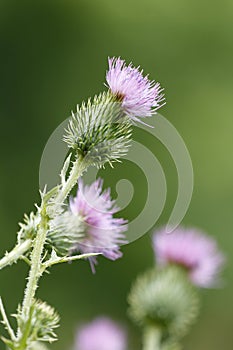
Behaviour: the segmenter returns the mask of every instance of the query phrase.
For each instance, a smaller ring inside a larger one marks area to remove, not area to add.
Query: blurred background
[[[233,185],[232,139],[233,120],[231,111],[233,90],[232,71],[233,47],[233,3],[229,0],[218,2],[194,0],[161,1],[151,0],[138,1],[80,0],[21,1],[0,0],[0,77],[0,108],[1,124],[0,153],[1,161],[0,184],[0,250],[1,256],[14,245],[19,222],[24,213],[33,210],[33,203],[39,202],[38,185],[40,158],[49,136],[81,101],[103,90],[108,56],[120,56],[137,66],[141,65],[151,78],[160,82],[165,89],[167,105],[160,111],[176,128],[182,136],[189,150],[194,168],[195,184],[192,202],[182,224],[203,228],[217,239],[222,250],[226,252],[228,263],[224,273],[225,287],[219,290],[202,291],[202,312],[198,322],[184,341],[185,349],[194,350],[232,350],[233,338],[232,326],[233,320],[232,302],[233,286],[232,256],[233,252]],[[101,257],[94,277],[87,262],[54,267],[51,274],[42,278],[37,296],[55,306],[61,315],[61,326],[58,331],[60,340],[50,347],[57,350],[71,349],[76,326],[99,315],[108,315],[129,327],[131,350],[140,349],[140,331],[128,321],[126,297],[132,282],[139,273],[152,265],[154,260],[149,232],[140,239],[123,248],[124,258],[113,263]],[[108,168],[100,173],[106,185],[111,185],[115,194],[115,183],[121,178],[127,178],[133,183],[135,194],[131,204],[120,214],[129,219],[135,217],[143,206],[146,196],[146,177],[136,165],[125,162],[112,170]],[[156,225],[160,226],[167,221],[175,200],[177,191],[177,174],[172,159],[164,146],[136,131],[134,136],[152,151],[160,161],[167,178],[168,194],[164,211]],[[22,297],[28,269],[25,263],[21,262],[1,272],[0,293],[5,302],[8,312],[13,313]]]

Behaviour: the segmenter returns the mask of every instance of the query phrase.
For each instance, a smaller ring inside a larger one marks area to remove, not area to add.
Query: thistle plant
[[[152,116],[161,105],[162,99],[160,84],[154,82],[143,76],[141,71],[131,65],[127,66],[124,61],[119,58],[109,59],[109,69],[106,76],[109,89],[77,107],[77,111],[72,114],[67,128],[64,135],[64,139],[68,147],[68,154],[60,174],[60,183],[48,192],[46,188],[40,192],[41,202],[37,205],[35,211],[25,216],[18,233],[16,246],[0,260],[0,269],[15,263],[20,259],[25,261],[30,267],[29,273],[23,299],[14,316],[17,322],[17,330],[12,329],[1,299],[0,307],[3,323],[8,333],[8,337],[1,338],[9,350],[42,350],[47,349],[47,343],[51,343],[57,339],[55,331],[59,324],[59,317],[56,311],[46,303],[36,299],[36,292],[39,285],[39,281],[43,274],[56,264],[82,259],[89,259],[93,271],[99,254],[109,259],[114,260],[121,257],[120,244],[127,243],[124,234],[127,228],[126,220],[114,218],[114,214],[119,210],[110,196],[110,190],[102,191],[102,181],[98,180],[89,186],[85,186],[80,178],[89,166],[102,167],[107,163],[111,165],[126,154],[130,145],[132,122]],[[67,198],[78,182],[77,196],[67,202]]]
[[[219,279],[218,275],[224,264],[224,256],[219,250],[215,240],[202,232],[195,229],[186,229],[179,227],[169,234],[164,227],[153,234],[153,246],[156,259],[156,263],[155,267],[147,271],[138,278],[133,285],[128,298],[129,304],[129,314],[132,320],[142,328],[143,334],[143,350],[177,350],[182,349],[181,340],[185,334],[189,331],[191,326],[196,320],[199,313],[200,297],[199,292],[199,288],[205,288],[215,286]]]

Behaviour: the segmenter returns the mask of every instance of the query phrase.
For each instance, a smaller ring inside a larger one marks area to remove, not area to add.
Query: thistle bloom
[[[188,270],[191,281],[196,285],[202,287],[206,288],[216,285],[218,273],[220,270],[224,262],[224,256],[218,249],[216,241],[212,238],[195,229],[186,229],[179,227],[170,234],[166,233],[165,229],[162,229],[154,234],[153,241],[153,245],[158,265],[165,265],[170,263],[174,263],[182,266]]]
[[[119,210],[115,205],[115,201],[110,199],[110,188],[104,191],[102,190],[103,182],[100,178],[89,186],[83,184],[82,180],[79,181],[79,188],[76,197],[70,200],[70,209],[73,216],[81,216],[84,226],[84,234],[77,244],[75,249],[83,253],[102,253],[107,259],[116,260],[122,256],[119,245],[127,242],[126,241],[123,232],[127,230],[126,221],[120,218],[114,218],[113,214]],[[89,258],[93,269],[96,262],[96,258]]]
[[[85,325],[80,329],[78,331],[76,335],[76,339],[75,346],[74,350],[126,350],[126,335],[124,329],[120,326],[111,320],[105,317],[100,317],[93,321],[89,324]]]
[[[149,80],[147,76],[143,77],[142,72],[138,68],[134,68],[132,64],[126,66],[125,61],[119,58],[109,58],[109,69],[106,75],[106,80],[109,88],[112,93],[121,103],[123,109],[130,118],[134,120],[139,121],[138,117],[149,117],[164,104],[160,104],[164,99],[163,94],[161,94],[162,89],[159,83]]]

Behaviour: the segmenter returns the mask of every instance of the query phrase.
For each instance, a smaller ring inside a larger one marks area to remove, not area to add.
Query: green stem
[[[48,194],[50,195],[42,199],[41,210],[40,214],[41,216],[41,220],[39,226],[39,228],[33,243],[33,248],[31,256],[31,268],[29,274],[28,281],[25,292],[24,299],[22,305],[22,315],[26,325],[28,325],[22,335],[22,330],[18,329],[19,348],[16,349],[25,350],[27,346],[27,336],[28,328],[30,325],[30,312],[34,299],[36,291],[38,287],[38,282],[43,272],[43,258],[42,256],[46,240],[46,236],[48,229],[48,218],[46,210],[46,205],[52,195]],[[63,182],[62,187],[60,191],[55,200],[56,202],[55,207],[62,204],[68,195],[87,166],[83,160],[77,159],[74,163],[67,181]]]
[[[20,341],[19,347],[18,345],[14,350],[26,350],[27,348],[27,339],[30,333],[31,325],[31,311],[29,314],[29,318],[25,324],[25,327],[24,332]]]
[[[28,251],[31,246],[32,242],[32,240],[31,239],[27,239],[22,243],[17,244],[15,247],[0,260],[0,270],[7,266],[8,265],[10,265],[17,261],[18,259],[22,258],[23,254]]]
[[[52,266],[57,264],[62,263],[71,262],[76,260],[87,259],[87,258],[100,255],[100,253],[88,253],[84,254],[73,256],[57,257],[56,259],[52,259],[47,261],[43,264],[43,271]]]
[[[143,344],[143,350],[159,350],[161,349],[160,345],[161,339],[161,333],[159,328],[152,326],[147,326],[145,330],[144,329]]]
[[[38,232],[34,241],[34,246],[31,257],[31,268],[29,274],[28,282],[26,287],[25,294],[22,306],[22,314],[27,321],[33,301],[37,287],[38,287],[37,283],[40,277],[41,273],[41,268],[42,262],[41,260],[47,232],[48,224],[48,218],[46,214],[46,207],[45,203],[42,203],[41,212],[41,220]]]
[[[11,327],[6,314],[3,304],[1,297],[0,298],[0,311],[2,315],[3,321],[4,324],[10,336],[11,340],[15,340],[16,339],[13,329]]]
[[[73,166],[70,172],[69,178],[67,180],[63,185],[56,199],[57,206],[58,205],[62,205],[65,200],[72,189],[76,184],[78,179],[82,174],[83,172],[87,167],[87,163],[83,160],[85,159],[77,158],[75,162],[74,161]]]

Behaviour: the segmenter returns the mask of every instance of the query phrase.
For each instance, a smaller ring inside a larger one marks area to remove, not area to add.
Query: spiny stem
[[[5,325],[8,332],[12,341],[16,340],[16,339],[13,329],[12,329],[7,317],[3,304],[1,297],[0,298],[0,312],[1,312],[4,324]]]
[[[57,258],[53,260],[49,260],[47,261],[43,264],[43,268],[44,270],[56,264],[62,263],[69,262],[82,259],[87,259],[87,258],[100,255],[100,253],[86,253],[88,254],[83,254],[72,256],[61,257],[57,257]]]
[[[67,180],[63,185],[56,199],[57,206],[58,205],[62,205],[64,201],[67,197],[70,192],[75,185],[78,179],[82,174],[83,172],[87,167],[87,166],[86,162],[82,159],[78,157],[74,163],[70,172],[70,174]]]
[[[48,225],[49,218],[47,214],[46,205],[50,198],[54,191],[46,195],[42,196],[42,201],[40,213],[41,219],[37,233],[33,243],[33,248],[31,256],[31,268],[29,274],[28,281],[25,292],[24,299],[22,305],[22,315],[26,325],[29,325],[30,321],[30,313],[33,302],[38,284],[39,279],[44,271],[43,266],[43,252],[46,239],[47,232],[49,228]],[[78,158],[74,163],[67,181],[62,183],[62,187],[60,191],[55,200],[55,207],[62,204],[68,195],[87,166],[84,162]],[[20,327],[18,330],[18,340],[20,341],[18,350],[22,350],[26,349],[27,343],[27,336],[26,332],[28,327],[26,327],[26,330],[22,335]]]
[[[12,264],[22,257],[24,253],[28,251],[31,246],[32,242],[32,240],[30,239],[28,239],[23,242],[18,244],[8,253],[0,260],[0,270],[7,266]]]
[[[161,349],[160,345],[161,339],[161,333],[159,329],[158,328],[151,325],[152,326],[147,326],[145,330],[144,329],[143,344],[143,350],[159,350]]]
[[[32,305],[36,290],[38,286],[37,284],[39,279],[41,275],[41,263],[42,265],[41,259],[44,246],[45,242],[48,225],[48,218],[46,214],[46,205],[42,200],[41,213],[41,220],[37,234],[34,241],[34,246],[31,257],[31,268],[29,274],[28,282],[26,288],[25,294],[22,307],[22,314],[25,318],[27,320],[29,316],[31,305]]]

